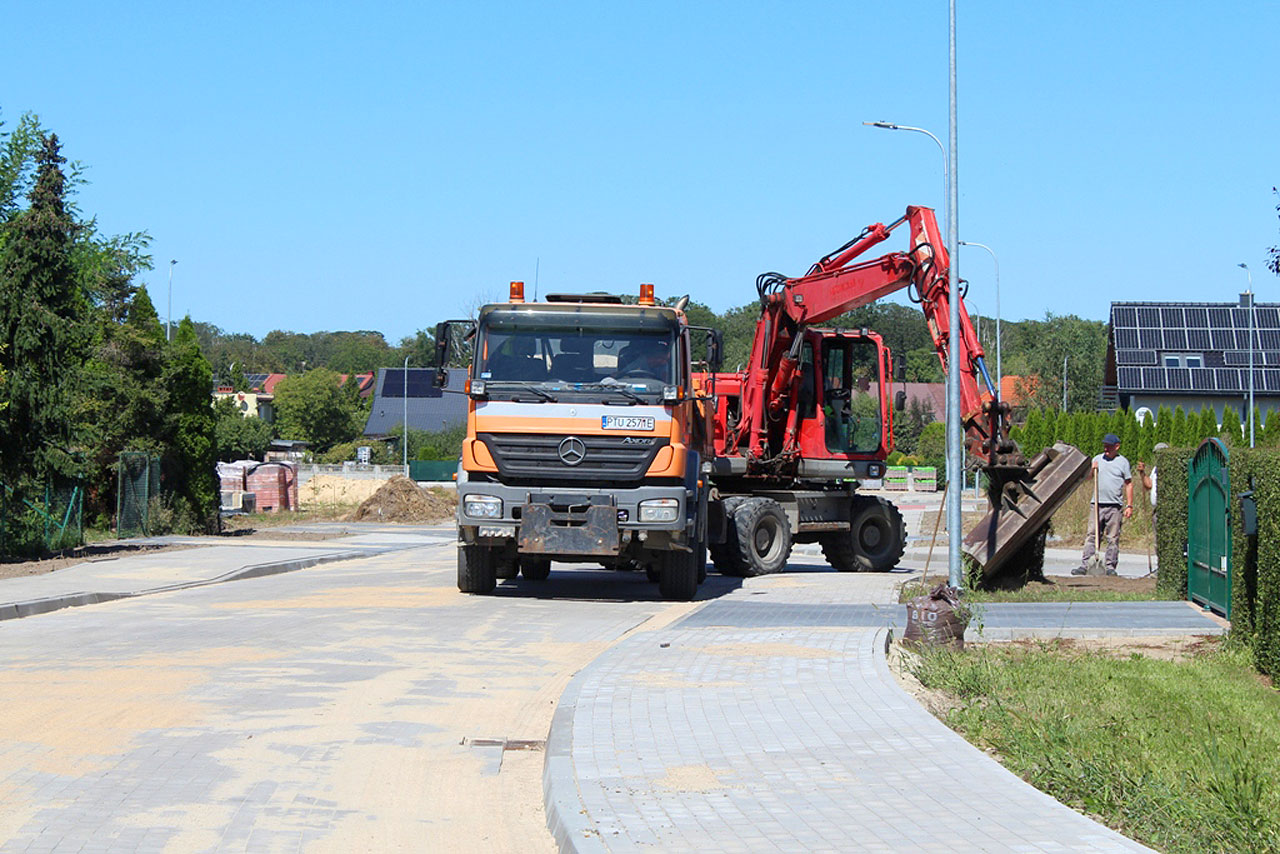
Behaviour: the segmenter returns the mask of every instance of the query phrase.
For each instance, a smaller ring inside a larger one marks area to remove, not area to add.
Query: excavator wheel
[[[734,565],[728,573],[721,569],[721,573],[746,577],[752,577],[780,572],[784,569],[791,551],[792,541],[790,525],[783,507],[775,500],[759,497],[750,497],[736,507],[732,517],[736,555]]]
[[[696,596],[700,574],[705,573],[706,555],[705,546],[699,545],[693,552],[673,551],[663,552],[657,563],[659,592],[665,600],[690,601]],[[698,572],[700,562],[702,573]]]
[[[726,540],[722,543],[714,543],[709,546],[711,560],[720,574],[742,577],[744,573],[737,568],[739,560],[735,525],[733,519],[733,515],[737,507],[747,500],[747,496],[731,496],[723,500],[723,510],[726,521]]]
[[[831,566],[843,572],[882,572],[892,570],[905,552],[906,532],[901,512],[892,503],[879,497],[858,496],[851,506],[851,531],[824,535],[820,541],[824,555]]]

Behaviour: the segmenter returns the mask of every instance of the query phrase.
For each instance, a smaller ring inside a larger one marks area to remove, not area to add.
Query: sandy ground
[[[326,506],[341,506],[349,509],[364,502],[386,483],[387,479],[363,479],[349,478],[338,475],[319,474],[312,477],[300,486],[298,492],[300,506],[308,509],[317,505]]]

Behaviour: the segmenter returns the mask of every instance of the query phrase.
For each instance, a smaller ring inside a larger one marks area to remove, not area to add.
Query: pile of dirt
[[[456,505],[456,496],[443,490],[424,490],[406,476],[398,475],[389,479],[371,496],[360,505],[351,517],[351,521],[397,522],[425,522],[441,520],[453,516]]]

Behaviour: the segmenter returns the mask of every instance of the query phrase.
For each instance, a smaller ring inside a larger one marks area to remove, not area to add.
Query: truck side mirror
[[[894,402],[894,407],[896,411],[902,411],[906,408],[907,400],[906,390],[900,390],[896,392]]]
[[[435,337],[436,366],[443,369],[447,364],[449,337],[450,332],[448,320],[437,324],[436,328]]]
[[[900,350],[897,354],[893,354],[894,374],[894,381],[901,383],[906,381],[906,354]]]
[[[723,333],[719,330],[710,330],[706,342],[706,360],[710,373],[716,373],[720,371],[722,366],[723,352]]]

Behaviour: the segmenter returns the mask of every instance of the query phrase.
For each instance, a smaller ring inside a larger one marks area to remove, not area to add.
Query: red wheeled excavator
[[[768,272],[757,279],[761,310],[747,364],[737,372],[702,375],[716,402],[710,468],[715,488],[708,541],[712,558],[722,573],[747,577],[781,570],[794,542],[819,542],[829,563],[843,572],[892,570],[905,550],[906,534],[900,512],[885,498],[857,493],[857,482],[882,476],[893,444],[890,396],[894,360],[880,336],[868,329],[823,329],[819,325],[904,288],[924,312],[935,348],[945,368],[949,358],[959,358],[961,407],[968,458],[988,474],[991,510],[966,538],[965,549],[987,581],[1012,570],[1038,572],[1036,561],[1051,514],[1088,472],[1088,459],[1071,445],[1055,445],[1029,461],[1008,436],[1009,405],[1000,400],[985,366],[984,353],[960,295],[958,330],[949,329],[948,256],[932,209],[913,206],[891,224],[876,223],[794,279]],[[862,257],[905,223],[910,231],[909,248],[866,260]],[[901,390],[895,397],[898,409],[906,399]]]

